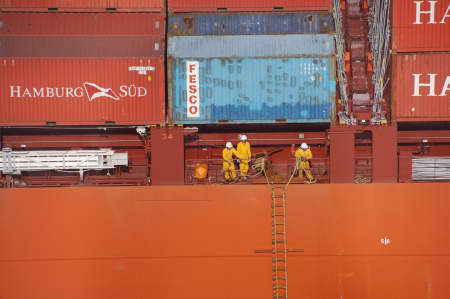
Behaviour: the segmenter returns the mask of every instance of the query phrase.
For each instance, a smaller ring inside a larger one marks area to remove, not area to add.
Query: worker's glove
[[[252,162],[251,161],[251,158],[248,158],[248,163]]]
[[[237,163],[240,163],[240,159],[237,159]]]
[[[307,161],[307,159],[303,157],[300,159],[303,161]]]

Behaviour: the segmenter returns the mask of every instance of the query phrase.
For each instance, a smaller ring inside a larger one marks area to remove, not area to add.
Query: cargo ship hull
[[[269,186],[211,186],[40,188],[0,190],[0,298],[266,298],[272,295],[271,248],[271,199]],[[450,294],[448,279],[450,272],[449,194],[450,184],[435,184],[293,185],[287,189],[287,237],[288,257],[288,287],[290,298],[448,298]]]

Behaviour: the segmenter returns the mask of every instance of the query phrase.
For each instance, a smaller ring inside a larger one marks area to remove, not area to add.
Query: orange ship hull
[[[87,299],[110,298],[271,298],[272,292],[271,253],[256,253],[257,250],[271,250],[271,204],[270,189],[266,186],[199,186],[169,187],[123,187],[23,189],[0,190],[0,299],[45,298]],[[305,250],[287,254],[289,298],[341,298],[345,299],[384,298],[450,298],[450,254],[450,184],[429,184],[306,185],[290,185],[287,192],[287,248]]]

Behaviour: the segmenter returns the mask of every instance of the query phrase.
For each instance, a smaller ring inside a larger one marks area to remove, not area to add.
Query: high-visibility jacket
[[[299,148],[295,153],[295,157],[298,158],[304,158],[308,160],[312,158],[312,153],[310,149],[302,150],[304,149]]]
[[[239,142],[237,146],[238,157],[241,159],[247,159],[251,158],[251,153],[250,144],[248,141],[244,144],[243,142]]]
[[[223,158],[224,162],[232,162],[233,156],[233,155],[238,156],[237,152],[235,148],[231,148],[231,150],[230,150],[227,148],[226,147],[223,151]]]

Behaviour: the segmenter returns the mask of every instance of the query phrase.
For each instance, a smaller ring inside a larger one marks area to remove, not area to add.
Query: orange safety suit
[[[249,166],[249,161],[251,158],[251,153],[250,144],[247,140],[244,144],[244,142],[239,142],[237,146],[237,149],[238,157],[240,160],[240,172],[241,176],[246,176],[248,172]]]
[[[310,149],[302,150],[304,149],[300,148],[295,152],[296,161],[298,169],[299,176],[299,179],[303,179],[303,172],[305,172],[307,178],[311,181],[313,180],[313,177],[311,173],[309,164],[308,159],[309,161],[312,157],[312,153]]]
[[[238,154],[235,148],[230,148],[232,149],[225,148],[223,151],[223,170],[226,181],[230,179],[230,175],[231,173],[231,177],[234,181],[236,178],[236,173],[234,164],[233,159],[233,155],[237,156],[238,158]]]

